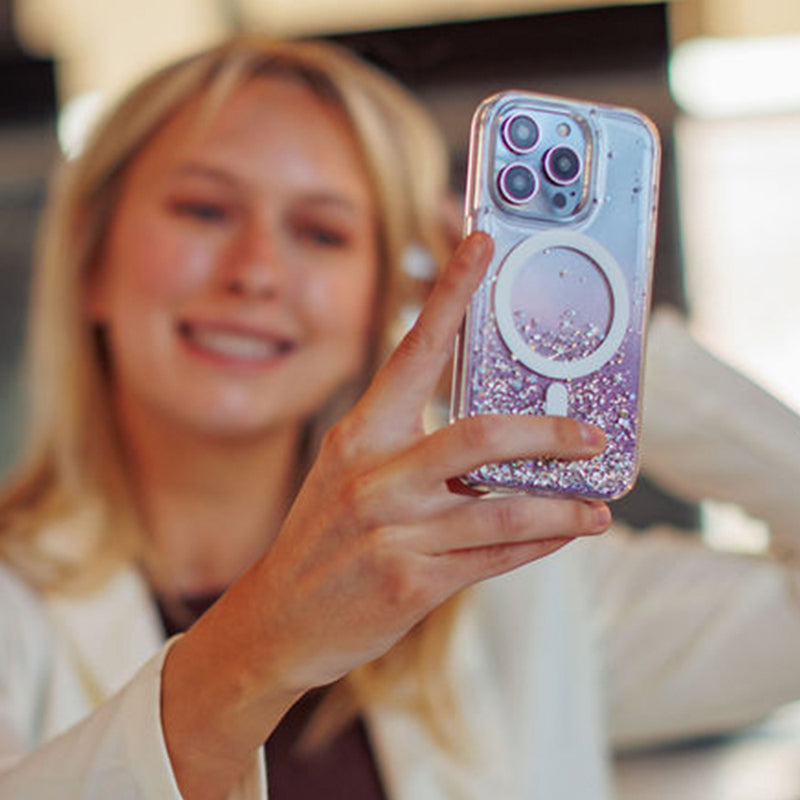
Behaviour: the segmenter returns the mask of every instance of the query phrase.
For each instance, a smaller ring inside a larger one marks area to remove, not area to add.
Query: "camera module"
[[[498,188],[501,195],[508,202],[519,205],[526,203],[536,195],[538,188],[538,181],[533,171],[525,164],[513,163],[503,167],[498,176]]]
[[[540,133],[538,124],[527,114],[517,113],[507,118],[502,124],[501,133],[503,140],[509,149],[520,154],[529,152],[534,149],[539,140]]]
[[[573,183],[581,173],[582,167],[581,159],[577,152],[570,147],[562,145],[553,147],[545,154],[543,161],[544,170],[549,180],[558,185],[567,185]]]

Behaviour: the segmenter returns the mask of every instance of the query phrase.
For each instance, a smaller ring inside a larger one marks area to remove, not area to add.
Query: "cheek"
[[[196,237],[183,236],[167,230],[157,223],[144,220],[138,224],[128,226],[113,237],[110,252],[110,266],[116,279],[112,282],[138,296],[163,300],[177,300],[207,283],[213,271],[214,255],[207,243],[199,244]]]
[[[336,338],[340,345],[347,345],[358,348],[360,354],[367,342],[367,336],[372,330],[375,313],[376,293],[376,283],[374,271],[364,269],[358,276],[352,275],[343,280],[326,280],[316,281],[309,289],[306,306],[309,317],[321,334]]]

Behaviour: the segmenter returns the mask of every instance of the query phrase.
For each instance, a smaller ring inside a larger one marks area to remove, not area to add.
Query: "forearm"
[[[664,528],[639,535],[619,530],[601,540],[582,543],[582,547],[604,668],[609,727],[615,745],[624,749],[730,731],[759,719],[781,705],[800,697],[800,603],[800,573],[772,559],[737,555],[709,550],[694,538]]]
[[[738,503],[751,514],[768,522],[775,536],[796,548],[800,502],[797,486],[800,481],[800,418],[765,391],[708,353],[691,336],[677,316],[662,312],[654,316],[647,362],[643,438],[643,469],[664,487],[687,499],[717,499]]]
[[[246,579],[238,591],[226,596],[171,648],[164,666],[162,678],[161,712],[166,744],[178,785],[185,800],[223,800],[252,765],[254,755],[283,716],[300,695],[300,691],[283,688],[278,675],[271,675],[260,647],[253,649],[246,605],[240,596],[247,591]]]

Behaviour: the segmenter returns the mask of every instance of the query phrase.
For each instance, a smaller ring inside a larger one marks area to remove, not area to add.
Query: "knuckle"
[[[350,414],[339,421],[327,430],[322,438],[320,453],[333,468],[338,470],[345,468],[355,462],[362,448],[361,442],[364,435],[362,423]]]
[[[552,434],[555,444],[560,447],[568,447],[573,446],[581,441],[578,424],[575,420],[567,417],[551,417],[550,420]]]
[[[337,423],[327,430],[324,435],[322,441],[321,449],[325,456],[330,459],[335,463],[341,463],[347,460],[347,456],[350,448],[350,435],[346,428],[348,427],[346,421],[342,420]]]
[[[500,536],[507,537],[513,537],[526,527],[526,516],[523,512],[521,505],[512,501],[500,501],[495,503],[491,509],[492,518],[491,523],[493,530],[497,531]]]
[[[407,332],[402,338],[395,351],[398,358],[405,361],[436,350],[436,343],[427,327],[422,322],[422,320],[418,320]]]
[[[448,286],[462,287],[465,279],[472,275],[475,270],[485,259],[487,255],[488,236],[483,233],[479,234],[473,233],[461,242],[455,251],[443,273],[443,278]],[[478,242],[477,239],[484,239],[483,243]]]
[[[575,533],[590,529],[593,525],[594,519],[588,505],[580,501],[571,501],[565,515],[565,532],[570,533]]]
[[[476,416],[465,421],[462,430],[463,439],[465,444],[470,451],[482,452],[494,450],[498,439],[497,431],[490,418],[483,416]]]
[[[438,281],[438,289],[445,295],[451,296],[457,293],[464,282],[465,274],[469,272],[469,263],[463,255],[457,250],[447,267],[442,273]]]
[[[611,517],[607,509],[603,509],[602,505],[598,505],[585,502],[578,502],[580,508],[575,512],[576,516],[576,523],[581,531],[588,532],[598,532],[605,529],[611,521]]]
[[[423,607],[427,604],[429,595],[427,583],[408,558],[395,554],[383,556],[380,571],[380,587],[384,601],[390,606],[400,609],[406,609]]]
[[[359,527],[368,526],[373,522],[374,511],[372,499],[373,493],[373,482],[368,474],[350,474],[343,479],[339,493],[339,512],[348,520],[359,523]]]
[[[500,572],[504,572],[516,564],[516,553],[515,549],[507,545],[498,544],[484,549],[483,553],[484,569],[491,573]]]
[[[576,502],[575,507],[574,516],[576,524],[583,528],[591,526],[594,518],[589,506],[587,503],[580,502]]]

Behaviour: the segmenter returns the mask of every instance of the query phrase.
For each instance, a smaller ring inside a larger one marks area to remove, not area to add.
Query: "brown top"
[[[265,743],[270,800],[386,800],[362,717],[355,718],[328,744],[310,754],[296,752],[295,744],[325,693],[325,688],[307,693],[287,713]],[[183,631],[218,599],[218,593],[181,597],[179,614],[160,598],[156,599],[167,637]]]

